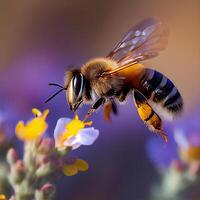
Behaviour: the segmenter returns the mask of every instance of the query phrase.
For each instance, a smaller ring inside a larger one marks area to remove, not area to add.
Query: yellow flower
[[[15,131],[18,138],[23,141],[32,141],[37,139],[42,136],[45,131],[46,131],[47,127],[46,118],[49,112],[49,110],[45,110],[42,114],[38,109],[34,108],[33,107],[32,112],[36,117],[25,124],[24,123],[23,121],[19,121],[16,127]]]
[[[94,143],[94,142],[97,138],[100,132],[92,127],[90,128],[85,128],[86,125],[89,126],[93,123],[91,122],[85,122],[80,120],[77,115],[76,115],[74,119],[64,118],[59,119],[57,123],[56,127],[54,131],[54,135],[56,146],[59,150],[66,149],[64,148],[70,147],[73,149],[75,149],[82,145],[90,145]]]
[[[194,144],[191,142],[190,137],[192,138],[192,136],[194,137],[195,135],[194,136],[191,134],[188,136],[186,136],[186,135],[183,131],[178,129],[177,131],[176,129],[174,134],[175,140],[178,145],[178,152],[181,159],[183,161],[186,163],[190,163],[188,164],[195,162],[196,164],[196,162],[200,163],[200,145]],[[197,139],[194,141],[198,141],[198,137],[195,137]]]
[[[0,200],[6,200],[6,196],[4,194],[0,194]]]
[[[80,171],[87,171],[89,167],[88,163],[85,161],[81,159],[76,159],[73,163],[69,164],[65,164],[63,167],[63,173],[67,176],[71,176],[75,175]]]
[[[182,160],[186,162],[191,162],[195,161],[196,163],[196,161],[200,162],[200,147],[198,146],[194,147],[196,146],[190,146],[186,149],[182,148],[179,149],[179,153]]]

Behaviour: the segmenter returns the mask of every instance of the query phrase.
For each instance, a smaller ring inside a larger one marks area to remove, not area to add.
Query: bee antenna
[[[65,90],[67,89],[62,87],[62,89],[61,89],[47,99],[45,102],[46,104],[48,102],[57,95],[64,90]]]
[[[58,84],[54,83],[50,83],[47,85],[52,86],[56,86],[64,89],[64,87]]]

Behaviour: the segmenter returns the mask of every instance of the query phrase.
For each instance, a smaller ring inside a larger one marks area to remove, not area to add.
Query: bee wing
[[[133,27],[126,33],[122,39],[114,48],[109,54],[107,57],[113,59],[117,61],[119,65],[125,65],[132,62],[137,62],[151,58],[152,58],[158,55],[160,51],[164,49],[166,45],[167,41],[168,30],[167,29],[160,21],[154,18],[149,18],[144,20],[140,23]]]
[[[134,98],[137,110],[139,115],[142,120],[147,126],[150,130],[161,135],[164,141],[167,142],[168,139],[166,134],[162,131],[162,121],[158,114],[157,114],[148,102],[146,98],[142,93],[137,90],[134,90]]]

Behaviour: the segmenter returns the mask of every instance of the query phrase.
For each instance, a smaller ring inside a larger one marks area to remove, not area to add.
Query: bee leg
[[[116,103],[112,98],[111,102],[112,106],[112,111],[116,116],[118,113],[118,111]]]
[[[89,117],[90,117],[92,113],[96,110],[102,105],[105,103],[105,99],[106,98],[102,97],[98,99],[89,110],[86,115],[84,119],[85,122]]]
[[[157,130],[157,131],[161,136],[166,143],[168,142],[168,138],[166,134],[161,130]]]
[[[105,103],[104,108],[104,119],[107,121],[111,121],[111,112],[113,112],[116,116],[118,112],[116,103],[115,102],[112,98],[111,100]]]
[[[136,90],[134,92],[134,96],[135,102],[137,109],[139,115],[143,122],[147,125],[150,130],[156,133],[160,134],[164,141],[167,142],[168,140],[167,135],[163,132],[162,127],[162,121],[158,114],[157,114],[149,104],[146,98],[143,94]]]
[[[117,94],[117,97],[120,102],[123,102],[126,98],[128,94],[130,91],[130,87],[127,86],[123,88],[120,92],[120,93]]]

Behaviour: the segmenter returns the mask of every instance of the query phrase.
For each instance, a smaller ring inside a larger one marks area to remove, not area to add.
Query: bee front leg
[[[105,99],[106,98],[102,97],[98,99],[88,111],[84,119],[85,122],[89,117],[90,117],[92,113],[96,110],[102,105],[105,103]]]

